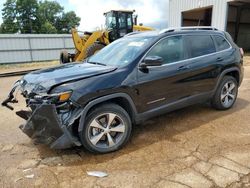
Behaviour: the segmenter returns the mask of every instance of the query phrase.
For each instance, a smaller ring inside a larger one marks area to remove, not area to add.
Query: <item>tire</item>
[[[69,53],[65,50],[62,50],[60,54],[60,64],[65,64],[70,62],[70,57]]]
[[[97,43],[94,43],[94,44],[87,48],[86,53],[86,57],[89,57],[93,55],[100,50],[105,47],[105,45]]]
[[[237,98],[238,92],[238,84],[235,78],[231,76],[225,76],[221,81],[218,87],[212,100],[212,105],[215,109],[220,110],[227,110],[231,108],[234,104]]]
[[[107,153],[115,151],[119,149],[125,145],[128,141],[131,135],[132,125],[131,120],[127,112],[123,108],[118,105],[114,104],[106,104],[98,106],[87,115],[85,123],[82,130],[79,134],[80,139],[84,147],[91,152],[96,153]],[[110,117],[114,120],[110,122]]]

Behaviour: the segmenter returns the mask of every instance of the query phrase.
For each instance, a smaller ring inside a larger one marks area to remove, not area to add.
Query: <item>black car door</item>
[[[187,49],[189,52],[189,75],[185,78],[185,82],[187,83],[189,88],[192,88],[192,95],[200,95],[204,94],[205,95],[211,93],[214,88],[216,84],[216,78],[220,73],[220,69],[219,62],[222,60],[216,51],[216,47],[213,40],[211,35],[205,34],[198,34],[194,35],[188,35],[184,36],[184,39],[188,45]]]
[[[163,58],[163,64],[160,66],[150,66],[145,69],[140,69],[138,65],[138,83],[137,88],[139,92],[141,105],[140,106],[139,112],[143,112],[155,108],[159,107],[165,104],[170,103],[186,96],[192,93],[189,88],[183,87],[183,82],[181,81],[185,76],[183,75],[187,74],[187,61],[186,63],[187,55],[186,51],[184,48],[184,40],[182,36],[172,36],[160,40],[158,43],[151,48],[144,58],[156,56]]]

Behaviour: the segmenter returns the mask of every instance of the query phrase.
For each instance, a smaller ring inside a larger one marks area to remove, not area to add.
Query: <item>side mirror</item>
[[[140,68],[144,69],[148,67],[149,66],[161,66],[163,63],[163,58],[158,56],[149,56],[145,58],[140,65]]]

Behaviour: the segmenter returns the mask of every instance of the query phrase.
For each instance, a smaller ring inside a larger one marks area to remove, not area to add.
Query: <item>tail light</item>
[[[244,52],[243,48],[240,48],[240,52],[242,57],[244,57]]]

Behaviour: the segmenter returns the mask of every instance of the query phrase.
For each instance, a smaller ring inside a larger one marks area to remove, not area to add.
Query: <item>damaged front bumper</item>
[[[39,104],[27,104],[32,109],[29,111],[20,111],[16,112],[17,115],[26,120],[27,120],[26,124],[20,126],[20,129],[27,135],[37,143],[41,144],[45,144],[49,146],[54,149],[64,149],[69,148],[75,146],[80,146],[81,144],[76,136],[73,135],[72,126],[74,122],[80,115],[79,110],[75,113],[71,111],[70,113],[64,112],[64,114],[60,114],[59,110],[57,108],[56,104],[51,104],[44,102]],[[7,103],[16,103],[17,101],[14,96],[15,90],[20,86],[20,82],[16,82],[7,99],[3,101],[2,105],[7,107],[12,110],[15,109]]]

